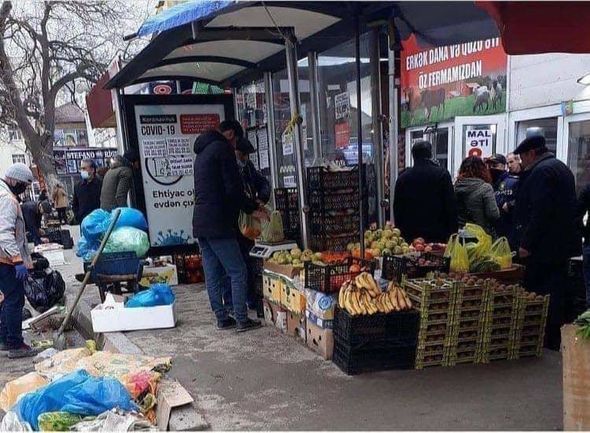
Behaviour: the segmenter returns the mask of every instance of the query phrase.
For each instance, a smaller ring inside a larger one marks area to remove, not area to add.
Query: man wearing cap
[[[488,165],[492,179],[492,184],[495,194],[497,206],[500,211],[500,218],[496,223],[495,229],[498,236],[506,236],[511,241],[513,241],[513,225],[512,220],[519,177],[511,173],[506,170],[507,161],[504,155],[496,154],[486,159],[486,164]]]
[[[106,173],[102,182],[102,186],[100,202],[100,206],[102,210],[110,211],[118,207],[123,207],[127,206],[127,202],[128,194],[133,184],[133,172],[140,169],[139,161],[140,161],[138,152],[134,149],[130,149],[125,152],[123,156],[119,155],[115,156],[107,173]]]
[[[22,311],[25,303],[24,282],[28,276],[28,269],[32,264],[27,245],[25,224],[18,196],[25,192],[26,188],[33,183],[33,175],[31,171],[25,164],[17,163],[9,167],[6,171],[3,179],[0,179],[0,289],[4,299],[0,306],[0,351],[7,352],[10,358],[17,358],[33,356],[37,353],[24,343],[22,332]]]
[[[548,151],[542,131],[527,131],[527,138],[513,152],[521,157],[523,168],[515,208],[516,239],[519,247],[518,254],[526,265],[525,286],[528,290],[542,295],[551,294],[545,341],[545,347],[554,350],[560,350],[560,328],[563,322],[563,293],[566,289],[568,262],[570,258],[581,254],[581,237],[576,219],[576,198],[574,176],[568,167]]]

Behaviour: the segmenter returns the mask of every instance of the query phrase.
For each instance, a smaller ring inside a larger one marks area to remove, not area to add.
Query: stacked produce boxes
[[[358,168],[335,171],[330,170],[324,167],[308,167],[307,172],[307,195],[310,207],[309,218],[309,228],[311,243],[310,248],[316,251],[345,251],[348,244],[356,241],[360,235],[359,231],[360,223],[358,195]]]
[[[510,359],[517,359],[530,356],[541,356],[542,352],[545,327],[548,313],[549,299],[549,295],[542,296],[522,291],[519,291],[517,298],[518,306],[518,311],[514,322],[513,339],[510,352]]]
[[[275,200],[275,207],[281,214],[285,239],[291,240],[299,244],[301,240],[298,191],[297,188],[277,188],[274,190]]]

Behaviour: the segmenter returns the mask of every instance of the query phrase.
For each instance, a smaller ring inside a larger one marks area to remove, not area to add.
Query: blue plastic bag
[[[89,241],[99,241],[106,232],[107,231],[111,221],[111,213],[101,209],[96,209],[86,216],[81,223],[81,227],[82,235]]]
[[[142,212],[136,209],[127,207],[116,208],[120,209],[120,215],[115,227],[117,228],[124,227],[132,227],[144,231],[148,231],[148,225],[146,220]],[[116,209],[113,212],[116,212]]]
[[[148,290],[142,291],[129,298],[125,306],[129,308],[144,307],[149,307],[163,305],[171,305],[175,300],[175,296],[171,288],[168,284],[160,283],[152,284]]]
[[[94,377],[84,370],[77,370],[33,392],[25,394],[15,405],[12,409],[18,416],[20,420],[28,422],[34,430],[38,430],[38,418],[40,414],[59,411],[86,416],[95,416],[114,408],[120,408],[127,411],[138,410],[137,406],[133,401],[131,395],[119,380],[111,377]]]
[[[150,247],[148,236],[144,231],[131,227],[122,227],[114,230],[111,234],[105,246],[104,251],[106,253],[134,252],[139,259],[145,256]]]
[[[86,262],[91,261],[98,250],[100,246],[100,242],[98,240],[94,241],[88,241],[83,235],[78,241],[77,246],[77,250],[76,255],[81,258]]]

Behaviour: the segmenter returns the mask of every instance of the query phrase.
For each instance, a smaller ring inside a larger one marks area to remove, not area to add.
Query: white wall
[[[14,141],[10,143],[4,141],[0,143],[0,177],[2,177],[9,166],[13,164],[12,155],[15,154],[25,154],[26,158],[26,161],[29,165],[30,161],[29,155],[26,152],[24,142],[20,141]]]
[[[590,99],[590,86],[583,86],[576,82],[581,76],[590,73],[590,54],[570,54],[553,53],[549,54],[510,56],[509,101],[509,110],[512,111],[546,106],[570,100],[577,100]]]

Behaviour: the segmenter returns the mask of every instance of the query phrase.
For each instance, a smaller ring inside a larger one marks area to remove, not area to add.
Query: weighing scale
[[[289,240],[285,240],[281,242],[275,243],[270,243],[259,241],[257,240],[254,247],[250,251],[249,256],[262,259],[267,259],[271,257],[275,252],[280,251],[290,250],[294,248],[299,248],[296,242]]]

